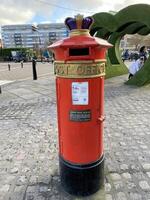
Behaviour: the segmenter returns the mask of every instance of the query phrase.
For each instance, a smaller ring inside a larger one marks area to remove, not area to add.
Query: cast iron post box
[[[83,15],[78,15],[74,18],[67,18],[65,22],[70,31],[69,37],[54,43],[48,48],[53,51],[55,55],[54,70],[55,68],[56,80],[57,103],[58,119],[59,145],[60,173],[61,183],[65,190],[71,194],[86,196],[95,192],[103,185],[104,165],[103,138],[104,105],[104,87],[105,65],[106,60],[105,58],[106,50],[113,45],[102,39],[90,36],[89,29],[94,20],[90,17],[83,18]]]

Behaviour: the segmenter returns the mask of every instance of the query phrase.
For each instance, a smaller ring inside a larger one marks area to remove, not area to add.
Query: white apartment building
[[[12,25],[5,25],[1,27],[2,36],[2,40],[3,48],[16,48],[20,47],[29,48],[34,48],[36,44],[42,48],[43,47],[49,46],[48,45],[53,42],[64,38],[68,36],[68,32],[66,26],[62,23],[52,23],[50,24],[38,24],[37,27],[38,29],[35,31],[32,30],[32,24]]]

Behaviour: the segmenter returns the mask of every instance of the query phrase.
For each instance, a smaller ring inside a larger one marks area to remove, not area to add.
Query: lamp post
[[[38,46],[37,46],[40,52],[41,60],[42,62],[42,58],[41,45],[41,39],[39,34],[38,27],[36,25],[32,25],[32,31],[37,33],[38,43],[37,42]]]

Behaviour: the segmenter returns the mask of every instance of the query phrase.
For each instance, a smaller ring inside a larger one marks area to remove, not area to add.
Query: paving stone
[[[5,193],[9,191],[10,185],[7,184],[0,187],[0,192],[4,193],[3,192]]]
[[[120,169],[125,171],[126,170],[128,169],[128,165],[126,164],[122,164],[121,166],[120,164]]]
[[[113,183],[114,187],[116,190],[120,190],[124,187],[123,182],[119,181],[114,181]]]
[[[35,199],[33,195],[31,194],[29,194],[26,199],[29,200],[34,200]]]
[[[111,173],[110,176],[114,182],[115,181],[121,180],[121,176],[119,174],[115,173]]]
[[[22,173],[25,173],[30,172],[30,168],[26,167],[22,169]]]
[[[19,177],[18,178],[16,184],[18,186],[27,184],[28,181],[26,176],[21,176]]]
[[[134,182],[128,181],[126,181],[127,188],[130,190],[136,189],[137,187],[137,186]]]
[[[130,174],[127,172],[128,173],[123,173],[122,176],[126,179],[131,179],[132,178]]]
[[[145,173],[147,174],[150,179],[150,172]]]
[[[139,146],[143,149],[147,149],[149,148],[145,145],[141,145]]]
[[[25,193],[26,189],[26,186],[16,186],[14,190],[10,196],[10,199],[13,200],[24,200]]]
[[[4,183],[9,184],[11,185],[15,180],[15,176],[13,175],[11,175],[7,174],[4,178]]]
[[[46,184],[49,184],[51,180],[51,176],[49,175],[43,175],[38,177],[38,182]]]
[[[29,185],[34,185],[38,183],[38,176],[31,176],[29,180]]]
[[[150,186],[147,181],[140,181],[139,184],[142,190],[150,190]]]
[[[40,193],[44,193],[48,192],[48,186],[41,186],[40,185],[39,190]]]
[[[19,168],[15,167],[13,168],[12,168],[10,172],[11,174],[18,173],[18,169]]]
[[[25,200],[36,200],[36,199],[38,195],[38,186],[29,186],[26,191],[26,194],[25,198],[26,196]]]
[[[105,189],[106,193],[111,191],[111,187],[112,188],[110,183],[105,183]]]
[[[0,192],[0,196],[4,197],[4,193],[13,200],[25,200],[29,199],[40,200],[52,199],[57,200],[75,200],[69,195],[60,192],[59,162],[58,155],[58,131],[57,124],[55,88],[54,77],[50,76],[36,81],[31,80],[13,83],[5,88],[5,99],[1,94],[0,103],[0,184],[5,192]],[[106,195],[106,199],[111,200],[125,199],[130,200],[150,200],[149,190],[150,191],[149,181],[150,175],[150,146],[149,127],[150,115],[150,88],[133,88],[124,84],[123,81],[126,76],[116,77],[105,81],[105,113],[106,117],[104,130],[105,156],[106,182],[105,187]],[[80,199],[99,200],[99,197],[94,196]],[[9,95],[12,92],[17,95]],[[20,94],[16,93],[20,90]]]
[[[133,192],[129,193],[130,199],[133,200],[142,200],[143,199],[141,195],[142,194],[135,193],[131,193]]]
[[[127,200],[125,193],[121,192],[117,193],[117,195],[116,200]]]
[[[142,164],[143,169],[149,171],[150,171],[150,163],[146,163]]]
[[[106,194],[106,200],[113,200],[112,195],[108,194]]]

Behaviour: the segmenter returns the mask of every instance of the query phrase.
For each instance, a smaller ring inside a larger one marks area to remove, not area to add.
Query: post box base
[[[87,196],[92,194],[98,191],[104,184],[104,156],[102,156],[99,160],[91,164],[81,165],[75,165],[71,164],[66,161],[61,157],[60,158],[60,172],[61,184],[65,191],[71,194],[79,196]]]

